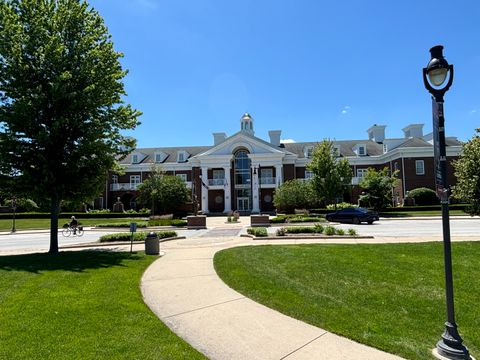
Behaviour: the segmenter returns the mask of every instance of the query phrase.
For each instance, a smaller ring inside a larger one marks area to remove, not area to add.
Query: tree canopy
[[[476,134],[468,142],[464,144],[462,154],[457,161],[454,162],[455,174],[457,182],[453,190],[454,197],[463,200],[470,202],[471,206],[465,210],[472,215],[480,215],[480,128],[476,130]]]
[[[278,209],[287,213],[293,213],[295,209],[307,209],[314,205],[315,205],[315,195],[310,181],[291,180],[284,183],[276,189],[273,200],[274,206]]]
[[[368,207],[372,207],[377,211],[390,206],[392,204],[393,196],[392,191],[398,181],[396,175],[398,171],[393,174],[389,175],[389,169],[386,167],[381,170],[376,170],[373,168],[368,168],[366,173],[358,185],[364,190],[364,194],[360,196],[360,201],[367,204]]]
[[[46,199],[50,202],[52,215],[50,252],[58,252],[57,221],[60,201],[84,199],[98,195],[105,182],[107,171],[115,167],[116,157],[123,157],[133,149],[136,141],[123,135],[122,130],[136,128],[140,113],[124,102],[125,93],[123,79],[127,72],[123,70],[119,60],[123,55],[114,50],[113,43],[101,16],[85,2],[80,0],[0,0],[0,173],[14,176],[15,193],[38,198]]]
[[[187,202],[190,196],[190,191],[183,180],[177,176],[165,175],[163,171],[158,167],[154,167],[151,171],[150,176],[137,188],[138,192],[138,201],[144,205],[152,207],[152,215],[155,215],[155,211],[158,210],[163,213],[176,210]]]
[[[314,149],[311,162],[307,165],[307,169],[313,172],[313,177],[312,184],[319,201],[325,202],[326,205],[336,202],[336,198],[342,198],[344,193],[350,186],[353,172],[347,160],[337,157],[336,150],[330,140],[323,140]]]

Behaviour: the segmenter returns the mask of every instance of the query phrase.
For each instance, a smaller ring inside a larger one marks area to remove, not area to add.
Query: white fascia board
[[[271,144],[258,140],[254,137],[247,136],[242,133],[238,133],[233,135],[220,144],[215,146],[203,153],[199,154],[194,157],[201,158],[215,153],[223,149],[227,148],[231,151],[230,147],[236,143],[241,146],[246,146],[249,150],[254,149],[248,144],[252,144],[258,147],[268,151],[272,153],[277,153],[284,154],[285,152],[274,148]]]
[[[275,166],[281,164],[283,164],[283,159],[285,155],[286,154],[283,153],[279,154],[248,154],[248,156],[251,160],[252,165],[255,166]]]
[[[151,172],[152,166],[157,165],[161,170],[166,171],[188,171],[192,169],[191,165],[187,163],[164,163],[160,165],[156,163],[146,163],[142,164],[126,164],[122,166],[126,172]]]
[[[195,160],[196,165],[195,166],[203,167],[216,168],[226,167],[230,167],[231,161],[233,157],[232,153],[229,155],[213,155],[197,158]]]

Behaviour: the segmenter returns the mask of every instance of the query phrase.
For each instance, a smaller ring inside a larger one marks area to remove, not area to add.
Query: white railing
[[[260,177],[260,184],[265,185],[272,185],[276,184],[276,177]]]
[[[221,186],[225,185],[225,179],[219,178],[217,179],[208,179],[208,185],[211,186]]]
[[[119,191],[136,190],[140,183],[113,183],[115,184],[110,184],[110,191]]]

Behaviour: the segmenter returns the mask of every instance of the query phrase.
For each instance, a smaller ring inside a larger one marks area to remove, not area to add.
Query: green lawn
[[[443,252],[441,243],[419,244],[349,245],[311,245],[261,246],[234,248],[217,253],[214,260],[216,271],[227,284],[243,294],[280,312],[371,346],[412,359],[431,359],[430,352],[440,338],[446,318],[444,289]],[[480,243],[453,243],[456,314],[460,333],[474,356],[480,357]]]
[[[139,287],[140,278],[147,266],[158,257],[135,254],[100,251],[83,251],[79,252],[64,252],[57,255],[40,254],[0,257],[0,359],[203,359],[204,357],[170,331],[143,303]]]
[[[23,230],[42,229],[50,229],[50,219],[16,219],[16,227],[17,231]],[[83,219],[79,219],[80,224],[84,226],[93,226],[101,224],[122,223],[128,222],[147,223],[147,221],[136,218],[137,219],[123,218],[107,218],[103,219],[95,218],[87,218]],[[12,228],[12,219],[0,219],[0,231],[10,231]],[[58,222],[60,229],[64,223],[68,223],[71,219],[60,219]]]

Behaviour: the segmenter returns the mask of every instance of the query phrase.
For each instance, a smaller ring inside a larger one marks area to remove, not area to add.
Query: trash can
[[[160,251],[158,235],[154,232],[150,232],[146,237],[145,242],[145,254],[150,255],[159,255]]]

